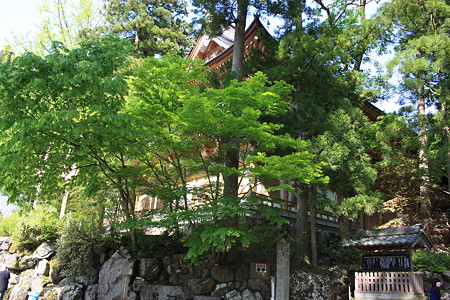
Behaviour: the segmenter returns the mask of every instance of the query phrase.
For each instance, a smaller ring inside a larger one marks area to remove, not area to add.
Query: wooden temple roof
[[[217,68],[223,65],[224,63],[232,58],[234,46],[234,37],[235,27],[230,26],[223,32],[221,36],[215,37],[211,37],[206,34],[202,34],[197,40],[195,45],[191,50],[188,57],[195,58],[199,58],[205,61],[205,65],[213,69]],[[258,30],[261,28],[267,36],[270,36],[258,16],[256,16],[245,32],[245,36],[244,43],[246,48],[251,47],[262,47],[258,42]]]
[[[407,226],[409,227],[387,228],[389,229],[370,230],[360,231],[352,237],[347,239],[342,242],[342,247],[355,248],[367,250],[385,249],[387,248],[394,249],[431,248],[432,244],[430,240],[420,226]]]

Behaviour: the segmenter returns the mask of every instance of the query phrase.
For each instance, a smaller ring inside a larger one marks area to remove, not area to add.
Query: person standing
[[[447,297],[441,295],[440,288],[442,284],[440,280],[439,279],[435,279],[431,282],[433,282],[432,287],[430,291],[430,300],[447,300]]]
[[[9,280],[10,276],[10,273],[5,265],[3,265],[1,266],[0,277],[0,300],[3,300],[3,298],[5,294],[8,287]]]

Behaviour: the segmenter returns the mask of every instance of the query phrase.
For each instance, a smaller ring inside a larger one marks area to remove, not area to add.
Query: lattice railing
[[[357,272],[355,275],[355,293],[371,293],[392,294],[396,293],[409,294],[416,294],[423,293],[423,287],[422,274],[410,272]]]

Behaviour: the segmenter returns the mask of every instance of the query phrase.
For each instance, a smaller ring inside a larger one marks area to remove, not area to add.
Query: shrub
[[[20,221],[20,216],[18,212],[14,212],[11,216],[3,217],[0,223],[0,236],[8,236],[10,237],[14,235],[14,234],[18,229],[18,225]]]
[[[85,274],[88,269],[96,268],[99,262],[98,257],[102,252],[115,246],[113,241],[105,233],[104,229],[81,218],[78,218],[68,215],[61,229],[61,234],[57,242],[57,258],[64,276],[77,276]]]
[[[416,270],[423,271],[438,272],[442,272],[450,270],[450,255],[447,253],[438,253],[421,250],[417,250],[412,254],[413,265]]]
[[[247,248],[252,243],[258,241],[256,235],[243,228],[227,227],[218,227],[207,225],[195,229],[188,238],[185,244],[189,249],[186,258],[195,263],[202,259],[211,256],[211,254],[220,254],[225,252],[238,245]]]
[[[60,223],[57,209],[53,207],[45,205],[39,205],[29,212],[21,216],[18,226],[18,230],[15,231],[12,236],[13,240],[19,245],[32,250],[44,242],[54,244],[59,236],[59,231]]]
[[[141,231],[142,230],[137,230],[137,238],[136,249],[134,249],[134,254],[138,258],[145,258],[150,257],[156,253],[163,253],[165,256],[168,255],[185,253],[187,251],[184,246],[184,241],[180,235],[175,233],[173,234],[169,234],[165,232],[160,235],[148,235]]]

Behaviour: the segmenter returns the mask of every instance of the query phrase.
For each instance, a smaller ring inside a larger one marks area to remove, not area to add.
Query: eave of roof
[[[408,227],[391,228],[385,229],[361,231],[353,237],[347,239],[342,242],[342,247],[365,249],[370,249],[374,250],[377,249],[396,248],[394,249],[403,248],[417,248],[421,247],[430,249],[433,246],[430,240],[421,228],[417,226],[410,226]]]
[[[212,59],[205,63],[206,66],[211,66],[222,60],[226,60],[228,56],[231,56],[234,49],[234,42],[231,46]],[[267,31],[260,21],[258,16],[255,16],[254,20],[253,21],[246,30],[245,35],[245,41],[260,28],[264,28],[264,30],[268,33]]]

